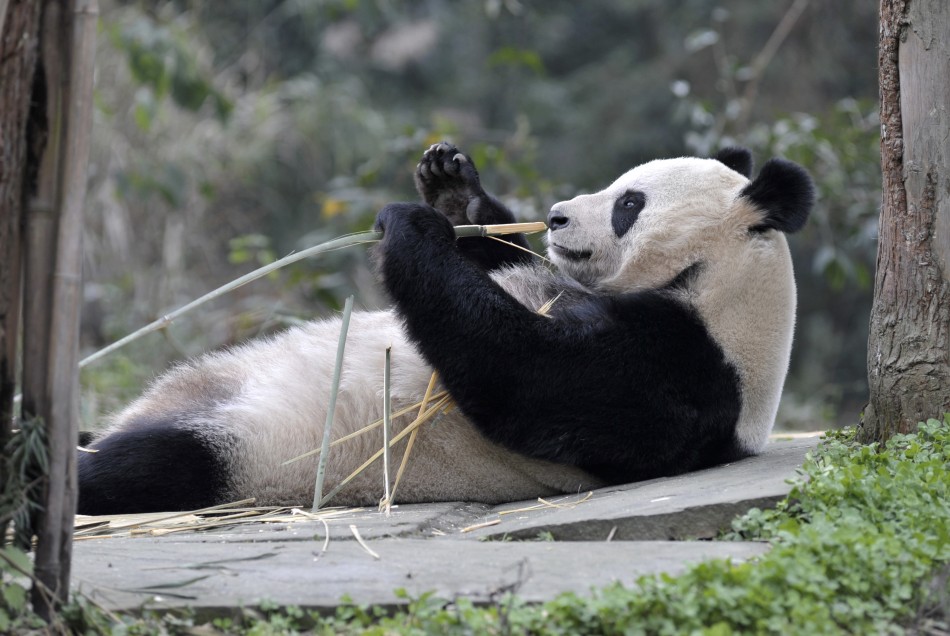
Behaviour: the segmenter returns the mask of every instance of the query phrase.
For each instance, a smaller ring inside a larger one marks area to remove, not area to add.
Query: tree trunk
[[[40,4],[34,0],[0,0],[0,108],[0,449],[6,446],[10,436],[15,386],[21,291],[21,232],[27,195],[27,123],[29,116],[34,74],[38,53],[38,35]],[[0,483],[7,483],[3,465],[0,461]],[[5,539],[5,524],[0,523],[0,545]]]
[[[883,441],[895,433],[914,430],[916,423],[950,411],[950,111],[950,3],[945,0],[881,0],[880,58],[883,194],[877,264],[868,351],[870,398],[861,435],[865,441]]]

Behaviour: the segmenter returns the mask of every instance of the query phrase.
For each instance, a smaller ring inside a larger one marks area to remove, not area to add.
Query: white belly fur
[[[315,322],[227,351],[213,353],[172,370],[114,419],[112,429],[124,427],[138,417],[174,412],[187,414],[183,418],[215,439],[215,433],[229,431],[238,442],[238,448],[220,445],[219,449],[232,457],[232,498],[256,497],[258,505],[306,504],[312,501],[317,463],[316,456],[283,467],[282,462],[321,445],[340,327],[339,318]],[[525,458],[488,441],[456,410],[421,428],[396,496],[396,503],[461,500],[493,503],[591,489],[603,484],[579,469]],[[390,311],[355,312],[351,319],[332,434],[333,440],[353,432],[382,417],[384,349],[392,346],[392,410],[421,400],[433,372],[407,339],[396,316]],[[382,446],[382,431],[377,429],[330,450],[324,493],[328,492]],[[384,495],[381,459],[342,490],[332,503],[344,505],[373,505]],[[405,439],[394,447],[392,455],[392,479],[406,447]],[[415,417],[411,414],[394,420],[395,433],[403,429]],[[209,395],[218,396],[209,405]]]

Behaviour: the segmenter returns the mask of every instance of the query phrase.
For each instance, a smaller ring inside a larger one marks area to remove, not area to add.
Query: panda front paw
[[[455,146],[446,142],[433,145],[425,152],[415,172],[415,182],[417,190],[427,204],[437,209],[449,219],[453,225],[463,225],[472,223],[469,212],[472,207],[487,196],[480,184],[479,176],[472,160]]]
[[[445,217],[431,206],[411,203],[394,203],[386,205],[377,215],[373,229],[383,232],[382,246],[390,247],[397,242],[414,240],[419,237],[430,239],[454,241],[455,235],[452,227]]]

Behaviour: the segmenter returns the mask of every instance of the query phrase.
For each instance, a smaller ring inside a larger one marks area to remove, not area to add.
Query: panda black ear
[[[758,176],[741,190],[740,196],[745,197],[763,212],[763,222],[750,230],[758,233],[773,228],[786,233],[792,233],[802,229],[815,202],[815,190],[812,179],[804,169],[795,163],[782,159],[775,158],[766,162]]]
[[[729,168],[741,174],[747,178],[751,178],[753,167],[753,160],[751,152],[748,149],[740,147],[728,147],[718,151],[714,158],[725,165]]]

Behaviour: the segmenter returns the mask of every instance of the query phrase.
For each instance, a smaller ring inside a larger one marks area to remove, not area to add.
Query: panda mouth
[[[579,251],[571,250],[559,245],[552,243],[550,246],[558,256],[562,256],[568,260],[575,261],[589,260],[592,255],[592,251]]]

